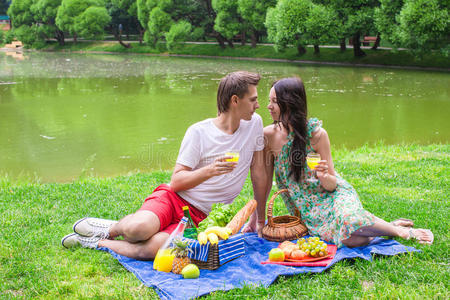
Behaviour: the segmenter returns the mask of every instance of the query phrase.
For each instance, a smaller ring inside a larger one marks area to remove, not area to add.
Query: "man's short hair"
[[[228,111],[231,97],[236,94],[241,99],[248,91],[248,85],[258,85],[260,78],[261,78],[259,74],[245,71],[238,71],[229,74],[222,78],[219,84],[217,96],[217,105],[219,114]]]

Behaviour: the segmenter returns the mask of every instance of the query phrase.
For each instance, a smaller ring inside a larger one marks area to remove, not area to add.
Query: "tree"
[[[401,45],[410,49],[419,56],[424,53],[434,49],[440,49],[448,45],[450,31],[449,24],[449,17],[448,8],[444,3],[440,4],[437,0],[406,0],[397,18],[399,25],[394,35],[396,44]]]
[[[75,30],[79,35],[89,39],[102,39],[105,32],[104,29],[108,24],[112,20],[108,13],[105,7],[90,6],[76,18]]]
[[[74,38],[74,42],[76,42],[79,35],[89,38],[97,38],[102,36],[104,32],[104,28],[110,20],[109,16],[102,0],[62,0],[61,4],[58,9],[55,21],[56,24],[60,29],[70,33]]]
[[[137,0],[110,0],[107,6],[109,14],[112,18],[111,23],[111,29],[110,29],[122,45],[126,47],[131,47],[130,43],[126,45],[122,43],[120,34],[118,28],[121,23],[124,28],[128,38],[129,32],[135,31],[139,33],[139,42],[142,43],[143,36],[144,32],[144,28],[140,23],[138,17],[138,9]]]
[[[238,0],[213,0],[212,3],[213,8],[216,13],[216,17],[214,23],[214,29],[228,40],[230,47],[234,47],[232,41],[233,37],[240,33],[242,33],[241,39],[245,40],[245,34],[243,31],[245,27],[243,26],[242,22],[239,17],[238,10]]]
[[[37,0],[31,7],[31,11],[33,12],[35,21],[40,24],[37,29],[38,33],[46,38],[53,37],[57,40],[60,45],[64,45],[64,35],[63,31],[59,29],[56,25],[55,21],[57,13],[58,8],[61,4],[61,0]]]
[[[307,34],[306,22],[310,15],[312,4],[309,0],[279,0],[276,7],[268,10],[266,17],[266,26],[268,29],[269,39],[274,42],[277,50],[282,50],[289,44],[294,45],[297,49],[300,56],[306,53],[306,39],[305,35]]]
[[[34,23],[34,17],[32,12],[30,8],[33,4],[33,0],[14,0],[11,4],[8,10],[8,14],[11,19],[11,24],[13,28],[17,28],[24,25],[28,26],[32,26]]]
[[[267,8],[276,6],[276,0],[238,0],[238,10],[241,17],[246,23],[251,34],[252,47],[255,47],[260,35],[265,32],[265,28],[264,21],[265,23]]]
[[[306,30],[308,37],[308,42],[314,45],[314,54],[320,54],[319,45],[332,41],[336,39],[336,28],[337,26],[336,21],[337,17],[335,11],[324,6],[320,5],[314,5],[313,3],[309,17],[306,21]]]
[[[150,43],[154,46],[156,46],[157,41],[161,38],[165,36],[165,34],[170,28],[173,22],[169,14],[164,11],[161,7],[157,6],[157,7],[153,8],[150,14],[148,22],[148,29],[144,37],[146,41]]]
[[[176,43],[179,42],[185,41],[189,36],[191,32],[192,28],[191,24],[188,22],[183,20],[171,26],[169,31],[165,34],[167,45],[168,50],[172,50]]]

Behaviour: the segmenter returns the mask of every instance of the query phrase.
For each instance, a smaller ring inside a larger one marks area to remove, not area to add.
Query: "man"
[[[94,218],[85,218],[76,222],[73,227],[75,232],[66,236],[62,239],[63,246],[68,248],[78,245],[91,248],[106,247],[121,255],[142,260],[153,259],[159,249],[167,239],[183,216],[182,206],[188,205],[193,221],[197,224],[206,217],[215,202],[231,203],[240,192],[250,169],[255,198],[258,202],[265,197],[265,179],[263,157],[263,124],[260,116],[254,113],[259,106],[257,99],[257,85],[260,79],[258,74],[241,71],[229,74],[220,80],[217,97],[218,116],[197,123],[189,127],[183,140],[169,186],[163,184],[156,188],[137,212],[126,216],[118,222],[114,221]],[[239,162],[227,162],[230,157],[223,154],[232,151],[239,151]],[[258,207],[258,213],[264,215],[264,208]],[[125,240],[114,240],[121,235]]]

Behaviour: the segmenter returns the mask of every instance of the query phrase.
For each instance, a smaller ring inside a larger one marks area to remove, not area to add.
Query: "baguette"
[[[232,219],[226,226],[228,228],[232,230],[232,234],[236,234],[241,228],[250,216],[255,210],[257,206],[257,202],[253,199],[248,202]]]

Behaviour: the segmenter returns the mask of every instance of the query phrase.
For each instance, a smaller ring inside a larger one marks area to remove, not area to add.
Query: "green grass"
[[[407,245],[416,247],[424,252],[388,257],[375,257],[372,262],[360,260],[340,262],[328,271],[320,274],[306,274],[280,278],[268,288],[247,286],[243,288],[210,294],[207,299],[290,299],[302,296],[319,299],[328,298],[404,298],[408,299],[445,298],[449,296],[449,235],[450,145],[422,145],[386,146],[381,144],[352,150],[341,149],[333,152],[336,168],[357,190],[366,209],[387,220],[403,217],[414,218],[417,227],[429,228],[435,233],[435,243],[431,246],[425,246],[413,241],[402,241]],[[60,244],[61,237],[70,232],[72,223],[81,217],[88,216],[117,219],[139,208],[143,199],[160,183],[169,182],[170,172],[156,172],[111,178],[85,178],[68,184],[19,182],[3,176],[0,180],[0,298],[92,298],[157,298],[156,292],[142,285],[140,281],[107,253],[85,249],[66,250]],[[252,197],[251,183],[247,181],[237,201],[244,202]],[[283,214],[287,211],[279,198],[275,203],[275,215]]]
[[[368,54],[364,57],[358,58],[354,57],[352,49],[348,49],[344,52],[334,48],[321,48],[321,55],[315,55],[310,47],[305,55],[299,56],[296,49],[291,47],[282,52],[276,52],[272,46],[258,45],[255,49],[248,46],[235,45],[235,48],[231,48],[221,49],[218,45],[206,44],[188,44],[178,47],[171,51],[167,51],[164,44],[159,44],[154,48],[143,44],[133,43],[132,48],[126,49],[116,42],[80,42],[76,44],[68,43],[64,46],[60,46],[55,43],[49,44],[43,49],[57,51],[100,51],[124,53],[159,54],[199,55],[206,56],[243,57],[252,58],[273,59],[296,60],[322,62],[334,62],[350,64],[367,64],[399,66],[429,67],[445,69],[450,68],[450,60],[438,52],[434,52],[427,55],[420,59],[418,59],[406,51],[373,50],[369,49],[363,50]]]

